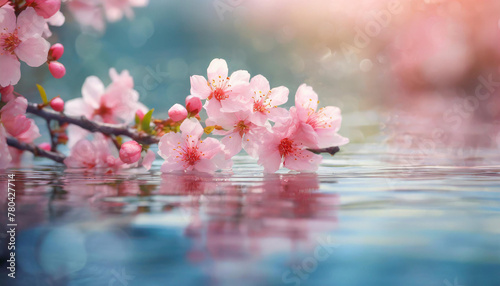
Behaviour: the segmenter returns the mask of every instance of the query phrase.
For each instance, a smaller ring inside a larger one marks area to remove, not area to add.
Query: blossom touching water
[[[159,149],[158,153],[165,161],[161,168],[162,172],[185,171],[195,171],[213,173],[218,169],[225,168],[228,162],[224,157],[223,147],[220,142],[213,138],[201,139],[203,132],[203,128],[197,119],[189,118],[184,121],[180,127],[181,133],[175,133],[171,132],[166,134],[161,137],[158,147]]]
[[[304,84],[299,87],[295,96],[295,106],[290,109],[291,116],[296,118],[299,129],[298,131],[305,140],[306,144],[311,148],[325,148],[333,146],[341,146],[346,144],[350,141],[347,138],[343,137],[337,133],[340,128],[342,119],[339,107],[329,106],[322,108],[317,111],[319,101],[318,96],[310,86]]]
[[[204,106],[209,117],[214,116],[219,116],[223,112],[235,112],[246,108],[248,101],[249,103],[248,91],[250,75],[247,71],[240,70],[232,73],[231,76],[228,76],[228,67],[226,61],[222,59],[213,59],[207,70],[208,81],[202,76],[195,75],[191,77],[191,94],[207,100]]]
[[[298,126],[294,118],[290,117],[286,123],[278,125],[273,128],[272,132],[263,137],[262,146],[260,150],[258,163],[264,166],[264,171],[270,173],[276,172],[280,167],[283,162],[283,166],[289,169],[297,171],[315,171],[317,170],[322,159],[322,156],[315,154],[308,150],[308,138],[304,136],[304,133],[298,132]]]
[[[37,14],[33,8],[29,7],[20,13],[17,19],[13,7],[6,5],[0,8],[0,86],[14,85],[18,83],[21,77],[20,60],[24,61],[28,66],[35,67],[40,66],[46,62],[50,45],[42,36],[45,23],[45,19]]]
[[[107,168],[113,170],[121,167],[125,164],[119,159],[112,155],[113,146],[102,134],[96,134],[93,140],[81,139],[72,147],[70,155],[63,161],[65,165],[70,168],[78,168],[88,170],[98,168]]]

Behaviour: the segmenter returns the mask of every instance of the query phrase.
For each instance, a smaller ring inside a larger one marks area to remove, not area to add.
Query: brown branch
[[[24,143],[19,141],[16,139],[9,137],[7,137],[7,144],[12,147],[22,150],[28,151],[32,153],[36,156],[43,157],[47,158],[59,163],[63,163],[64,159],[66,158],[66,156],[62,154],[57,152],[47,151],[38,147],[33,144]]]
[[[100,123],[92,121],[83,116],[71,116],[41,107],[37,104],[32,103],[28,103],[27,112],[28,112],[46,119],[47,120],[56,120],[60,122],[73,124],[78,126],[91,132],[99,132],[104,134],[117,136],[122,135],[129,137],[139,143],[149,145],[158,143],[159,139],[155,136],[139,132],[138,131],[123,125]]]

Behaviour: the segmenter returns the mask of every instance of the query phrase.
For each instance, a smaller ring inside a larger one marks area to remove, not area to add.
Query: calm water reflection
[[[431,165],[423,158],[420,165],[405,169],[400,156],[396,159],[380,146],[357,146],[353,144],[333,159],[327,158],[317,174],[287,174],[263,175],[255,162],[246,157],[238,157],[233,174],[181,174],[160,175],[158,161],[152,172],[132,170],[112,175],[83,174],[71,172],[39,162],[33,168],[15,169],[17,196],[17,271],[15,280],[7,280],[5,262],[7,256],[6,237],[1,235],[2,285],[113,285],[117,286],[150,285],[477,285],[500,285],[500,178],[499,154],[492,150],[482,150],[482,156],[474,156],[475,164],[451,164]],[[1,191],[5,199],[4,182]]]

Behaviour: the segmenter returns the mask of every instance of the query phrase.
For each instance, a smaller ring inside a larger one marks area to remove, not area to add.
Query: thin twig
[[[54,135],[54,133],[51,126],[51,121],[52,120],[48,119],[45,121],[47,122],[47,126],[49,133],[50,137],[50,141],[51,149],[50,151],[55,152],[57,152],[57,139]]]
[[[46,119],[47,120],[56,120],[60,122],[73,124],[78,126],[91,132],[99,132],[104,134],[117,136],[122,135],[129,137],[139,143],[149,145],[158,143],[159,139],[155,136],[140,132],[126,126],[122,125],[102,123],[95,122],[88,119],[84,116],[70,116],[44,108],[40,108],[38,104],[28,103],[27,112],[31,113]]]
[[[47,151],[38,147],[33,144],[24,143],[19,141],[16,139],[9,137],[7,137],[7,144],[12,147],[22,150],[28,151],[32,153],[36,156],[43,157],[47,158],[59,163],[63,163],[64,159],[66,158],[66,156],[62,154],[57,152]]]

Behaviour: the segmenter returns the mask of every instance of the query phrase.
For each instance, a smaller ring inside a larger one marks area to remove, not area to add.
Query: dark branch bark
[[[333,156],[334,155],[341,150],[340,149],[339,147],[327,147],[329,148],[315,149],[307,149],[310,151],[316,154],[325,153],[327,153]]]
[[[123,125],[100,123],[92,121],[83,116],[70,116],[45,108],[41,108],[36,104],[32,103],[28,103],[27,112],[31,113],[46,119],[47,120],[56,120],[60,122],[73,124],[78,126],[91,132],[100,132],[104,134],[118,136],[123,135],[131,138],[139,143],[148,145],[155,144],[159,142],[158,138],[149,134],[141,133],[133,129]]]
[[[33,144],[24,143],[10,137],[7,137],[7,144],[12,147],[22,150],[28,151],[32,153],[36,156],[43,157],[47,158],[59,163],[63,163],[63,162],[66,157],[66,156],[62,154],[57,152],[47,151],[42,149],[38,147]]]

